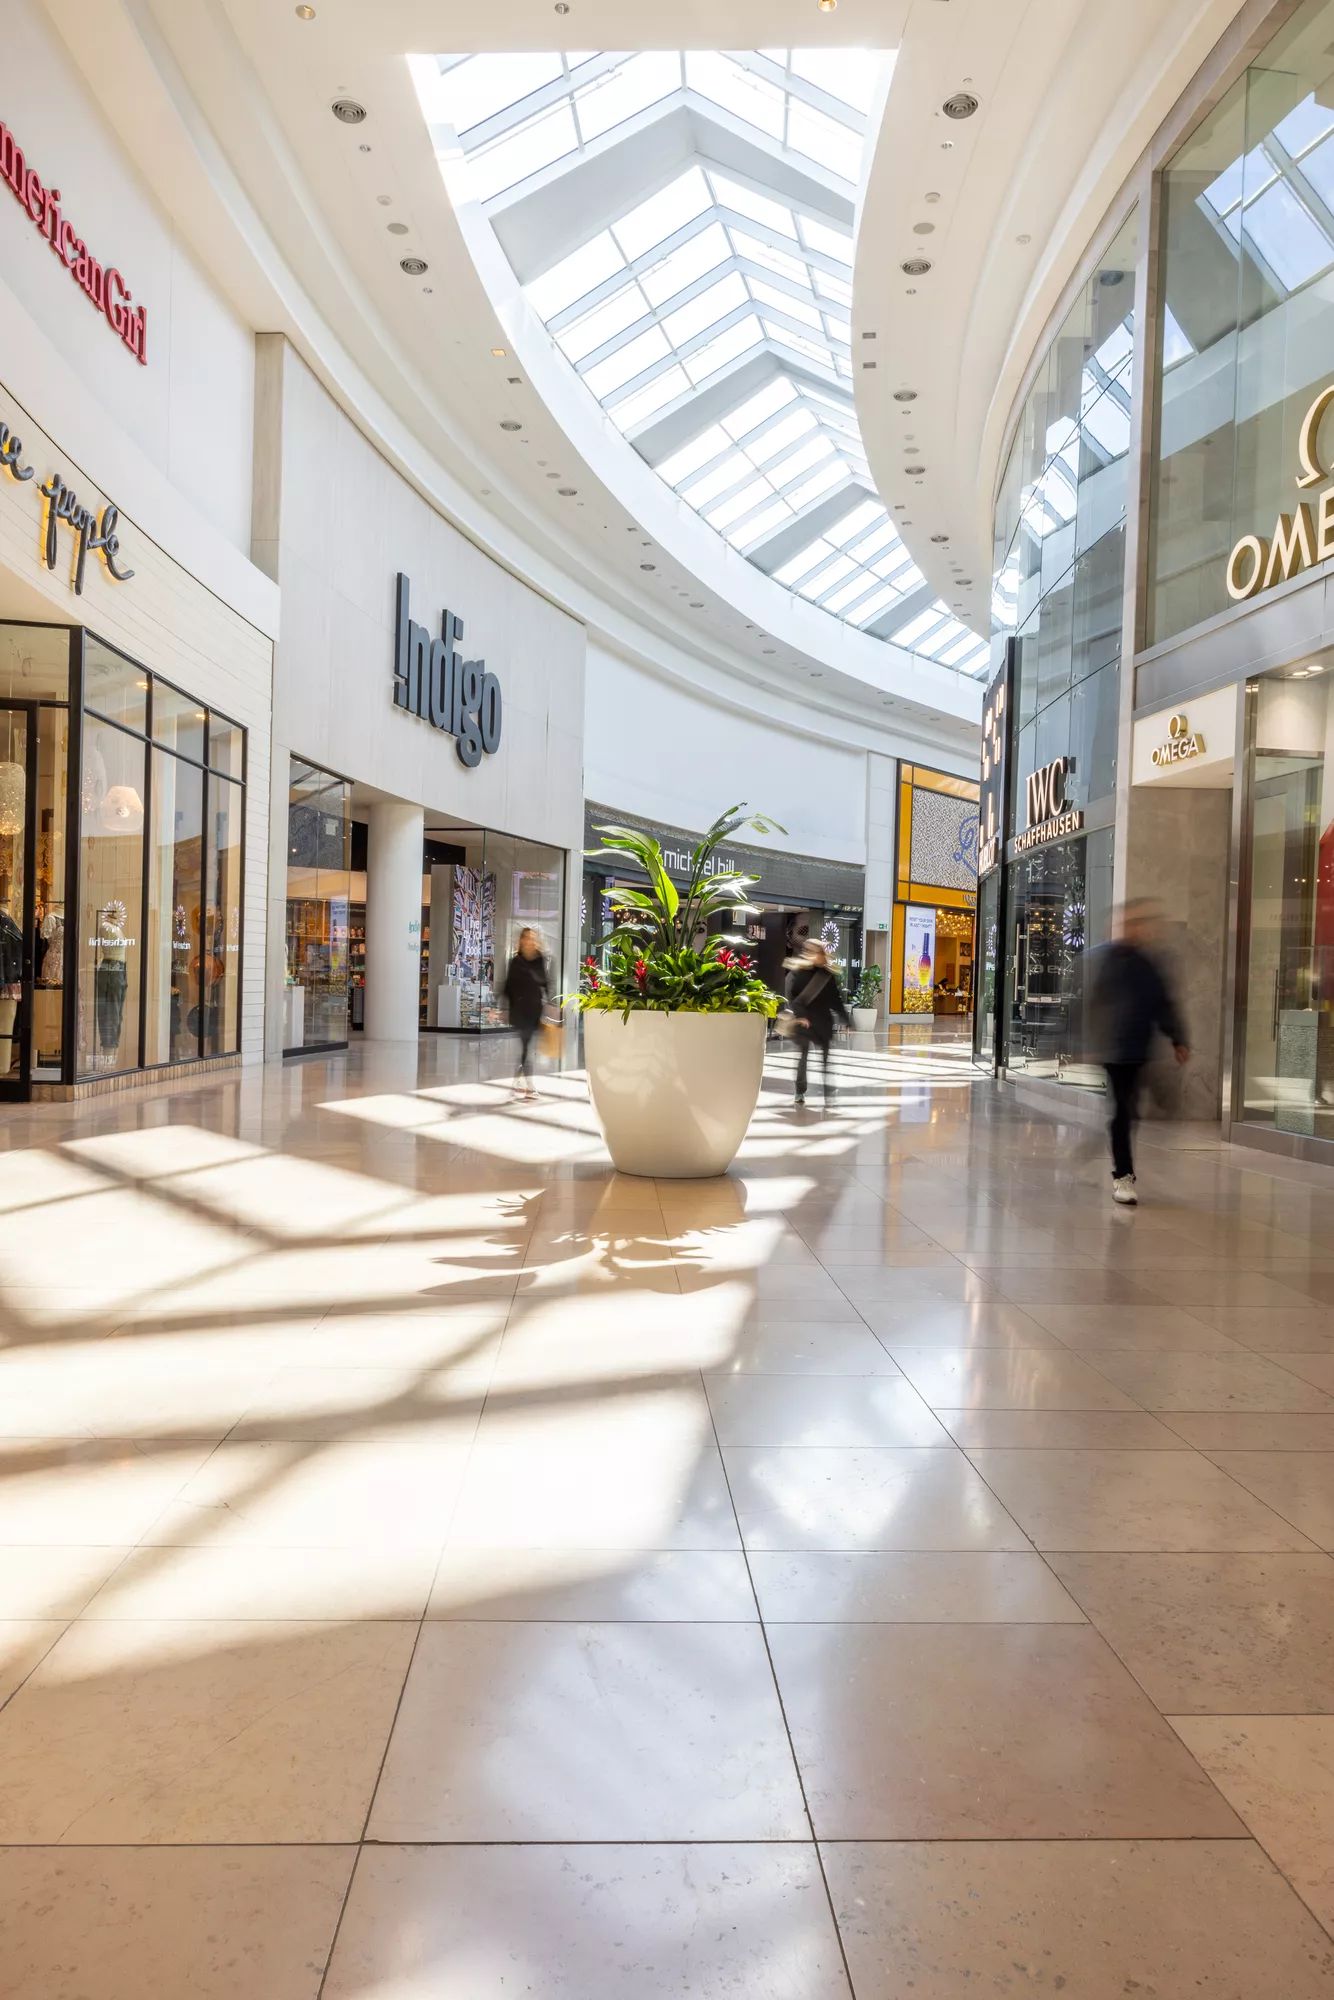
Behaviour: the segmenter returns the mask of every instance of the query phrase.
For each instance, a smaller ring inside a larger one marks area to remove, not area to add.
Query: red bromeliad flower
[[[635,978],[641,988],[645,985],[648,973],[648,967],[645,959],[641,957],[635,961]]]

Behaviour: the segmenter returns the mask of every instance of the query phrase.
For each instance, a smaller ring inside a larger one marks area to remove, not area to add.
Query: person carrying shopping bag
[[[520,1037],[519,1059],[513,1087],[514,1095],[519,1098],[530,1098],[536,1095],[532,1078],[532,1045],[543,1019],[544,1008],[550,993],[550,976],[541,936],[535,929],[526,926],[520,933],[516,950],[509,963],[503,989],[510,1025]]]
[[[820,1050],[825,1102],[829,1104],[834,1094],[830,1078],[830,1051],[836,1025],[850,1026],[850,1019],[824,944],[810,938],[797,961],[791,961],[785,996],[792,1012],[798,1053],[795,1098],[797,1106],[806,1102],[809,1057],[812,1046]]]

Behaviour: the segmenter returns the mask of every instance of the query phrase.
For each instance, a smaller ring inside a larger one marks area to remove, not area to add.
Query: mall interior
[[[689,0],[666,13],[615,0],[4,0],[0,144],[0,1993],[19,2000],[1014,2000],[1334,2000],[1334,0]],[[1136,1092],[1135,1173],[1109,1157],[1106,1126]],[[1135,1049],[1108,1021],[1116,978],[1146,1011]]]

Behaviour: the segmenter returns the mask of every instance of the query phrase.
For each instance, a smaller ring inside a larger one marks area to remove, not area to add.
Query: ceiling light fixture
[[[336,119],[347,125],[358,125],[364,122],[368,114],[363,104],[349,98],[337,98],[331,106],[332,112]]]
[[[908,465],[905,469],[906,474],[912,478],[925,473],[926,469],[924,465]]]
[[[919,222],[913,226],[913,233],[920,236],[924,236],[934,233],[935,225],[929,222]]]
[[[823,13],[830,14],[837,10],[838,0],[817,0],[818,10]]]
[[[491,353],[494,358],[507,358],[507,350],[502,347],[492,347]]]
[[[518,432],[522,427],[520,421],[510,419],[500,421],[500,427],[503,431],[510,432]]]
[[[308,22],[316,18],[316,10],[313,5],[305,4],[298,4],[294,10],[297,18],[304,22]]]
[[[397,235],[403,235],[409,233],[408,225],[400,221],[391,221],[386,225],[388,232]]]
[[[558,493],[560,497],[575,497],[577,493],[577,489],[566,487],[558,487]]]
[[[358,150],[364,154],[368,154],[373,150],[369,143],[363,142],[359,146]]]
[[[964,120],[975,114],[979,107],[979,99],[969,92],[962,91],[947,98],[941,108],[945,115],[954,120]]]
[[[894,393],[894,400],[901,404],[909,404],[916,400],[918,392],[908,389],[902,389]]]
[[[929,259],[919,256],[914,256],[902,261],[900,267],[904,274],[913,277],[925,275],[932,269],[932,264]]]
[[[640,569],[644,572],[654,572],[657,564],[645,562],[640,564]]]
[[[568,0],[555,0],[554,10],[558,16],[566,16],[570,12]]]
[[[429,267],[427,261],[417,256],[409,256],[400,260],[400,268],[405,274],[413,276],[422,276]]]
[[[936,544],[947,544],[950,538],[948,534],[942,533],[938,533],[931,536],[931,541]]]
[[[1026,245],[1030,243],[1032,239],[1030,233],[1022,233],[1016,237],[1016,242],[1020,245]]]
[[[689,608],[696,610],[704,608],[702,601],[695,601],[691,600]]]
[[[928,191],[923,197],[925,202],[932,205],[937,204],[941,198],[939,191]]]
[[[947,140],[941,143],[941,150],[954,150],[955,143],[951,140]]]
[[[392,205],[392,196],[385,194],[381,194],[376,197],[378,205],[384,206],[388,206]]]

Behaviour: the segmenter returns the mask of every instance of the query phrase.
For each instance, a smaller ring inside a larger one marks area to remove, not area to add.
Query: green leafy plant
[[[863,965],[852,1002],[855,1007],[870,1008],[877,1006],[883,983],[883,969],[876,963]]]
[[[744,826],[762,834],[785,831],[780,825],[737,805],[718,817],[691,851],[691,873],[683,891],[670,879],[659,841],[639,830],[614,825],[597,827],[604,847],[590,851],[589,859],[621,866],[629,859],[645,872],[647,887],[617,889],[612,902],[618,921],[606,945],[603,963],[590,955],[582,969],[579,1005],[583,1010],[629,1011],[753,1012],[773,1016],[781,1003],[756,975],[750,955],[729,946],[721,929],[723,914],[753,910],[749,898],[758,878],[715,865],[718,848]]]

